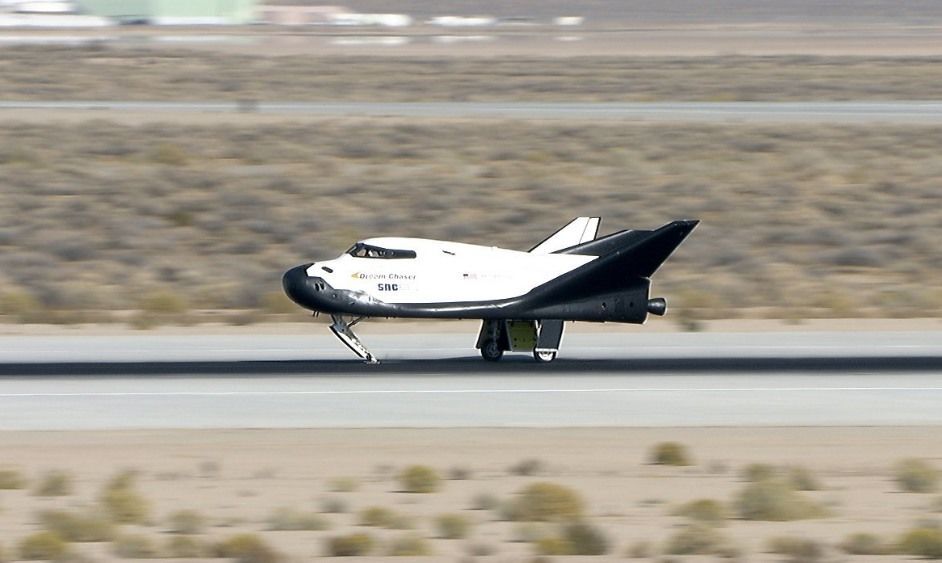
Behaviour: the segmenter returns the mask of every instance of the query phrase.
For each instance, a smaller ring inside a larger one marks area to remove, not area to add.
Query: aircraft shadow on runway
[[[572,359],[561,358],[550,364],[539,364],[523,356],[506,358],[498,363],[487,363],[476,357],[412,360],[386,360],[379,364],[370,365],[354,360],[227,361],[191,361],[94,363],[80,362],[58,363],[0,363],[0,377],[46,376],[61,377],[121,377],[146,375],[167,376],[260,377],[287,375],[379,377],[399,374],[426,375],[472,374],[476,376],[571,374],[644,374],[659,373],[666,374],[794,372],[861,373],[888,372],[942,371],[942,356],[892,356],[720,358]]]

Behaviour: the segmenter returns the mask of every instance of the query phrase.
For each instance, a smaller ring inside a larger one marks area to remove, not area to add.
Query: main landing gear
[[[551,362],[555,360],[557,356],[558,351],[548,350],[533,350],[533,356],[536,361],[540,363],[547,363]]]
[[[482,357],[488,361],[495,362],[501,359],[505,351],[527,351],[532,352],[533,358],[539,363],[548,363],[556,360],[563,332],[563,320],[522,321],[502,320],[485,320],[482,324],[476,347],[480,349]]]
[[[504,351],[496,339],[489,339],[482,344],[481,349],[481,355],[485,360],[493,362],[499,361],[503,356]]]
[[[378,364],[379,362],[376,358],[363,344],[355,333],[350,329],[364,318],[361,317],[348,321],[341,315],[331,315],[332,323],[329,327],[336,337],[356,354],[370,364]]]

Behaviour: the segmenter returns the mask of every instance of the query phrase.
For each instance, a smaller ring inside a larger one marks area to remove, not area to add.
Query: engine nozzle
[[[648,300],[647,305],[647,312],[659,316],[664,316],[667,310],[667,304],[666,299],[662,298],[653,298]]]

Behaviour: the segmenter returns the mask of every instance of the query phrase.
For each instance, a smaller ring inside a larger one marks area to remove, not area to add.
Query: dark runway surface
[[[497,363],[485,363],[478,357],[464,357],[418,360],[387,360],[378,365],[370,365],[354,360],[213,361],[89,362],[18,363],[0,364],[0,377],[34,376],[61,377],[95,376],[118,377],[154,375],[165,376],[244,376],[259,377],[282,375],[343,375],[370,377],[392,375],[473,375],[477,377],[502,376],[507,374],[540,376],[547,375],[662,373],[666,374],[796,372],[852,373],[861,371],[942,372],[942,356],[919,356],[773,357],[752,358],[736,357],[605,359],[560,359],[550,364],[537,364],[525,356],[505,359]]]
[[[536,364],[525,355],[509,356],[495,365],[474,356],[466,335],[374,335],[368,339],[384,362],[376,366],[360,363],[330,337],[190,337],[156,336],[66,338],[62,340],[22,337],[0,338],[0,429],[231,428],[333,427],[630,426],[869,425],[942,425],[942,341],[936,332],[907,333],[613,334],[575,334],[567,339],[563,357],[549,365]]]

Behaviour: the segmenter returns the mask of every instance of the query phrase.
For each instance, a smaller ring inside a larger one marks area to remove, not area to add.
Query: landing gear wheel
[[[533,355],[534,359],[539,363],[549,363],[555,360],[557,356],[557,351],[538,351],[534,350]]]
[[[496,340],[486,340],[481,347],[481,355],[485,360],[493,362],[499,361],[502,357],[504,351],[501,349]]]

